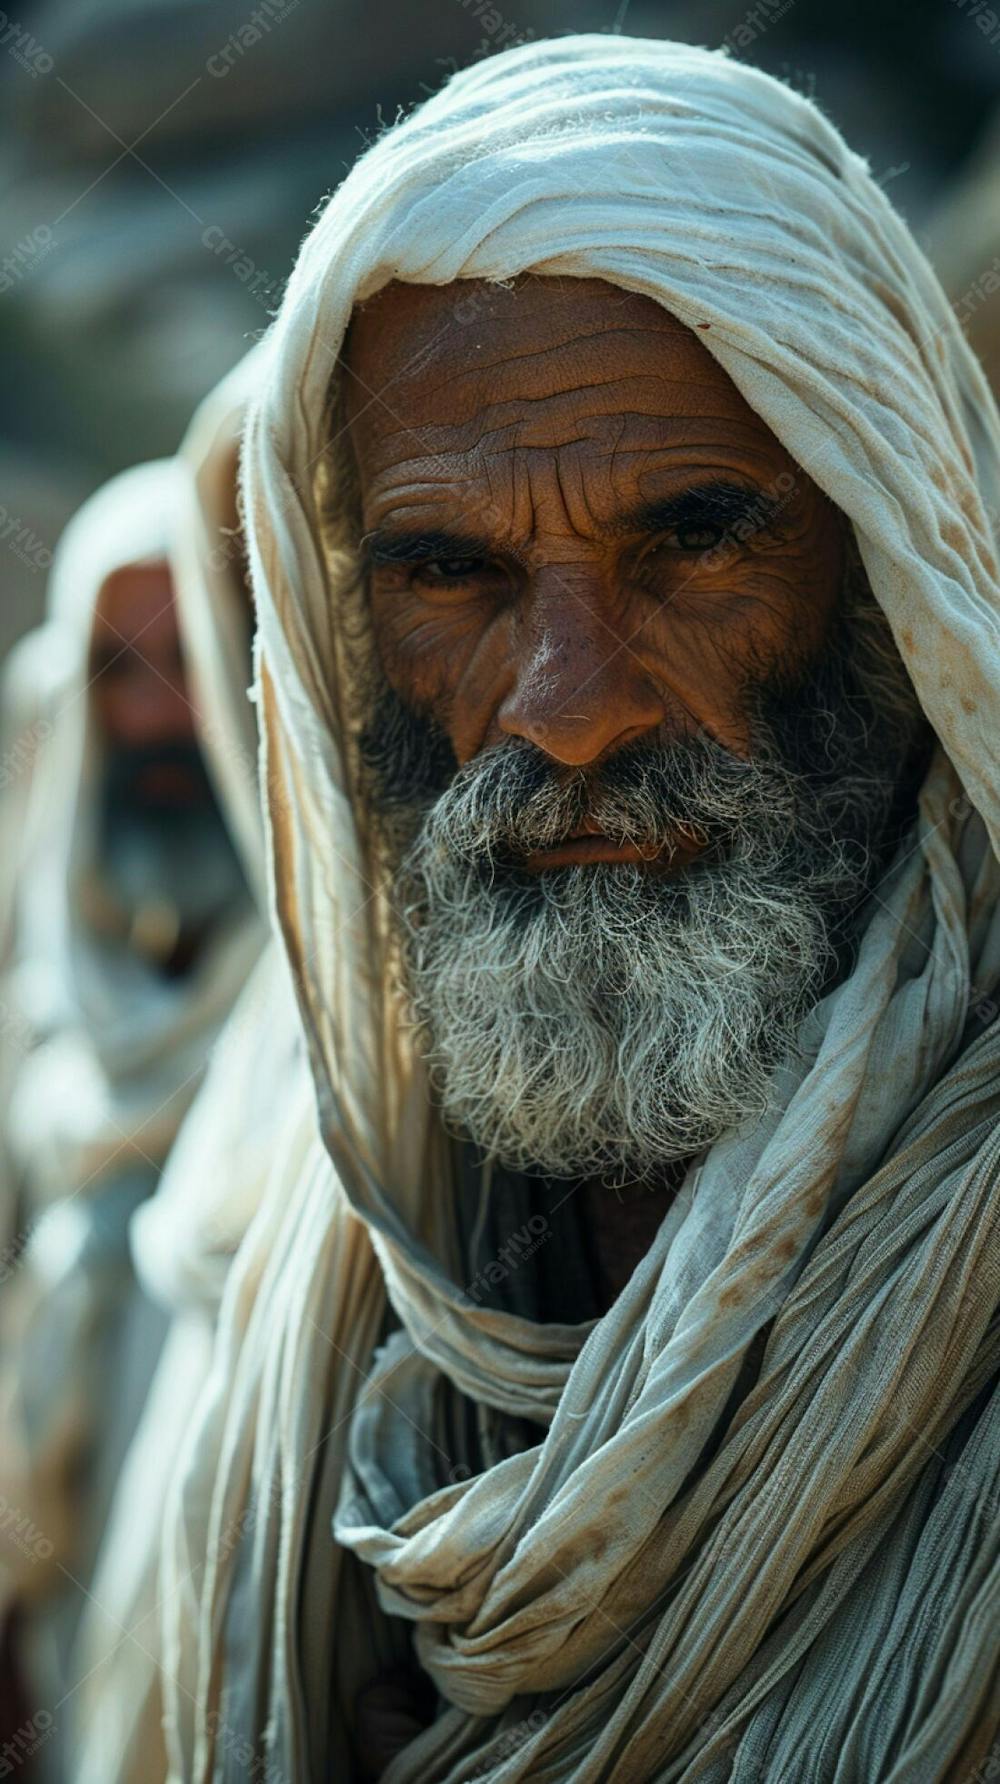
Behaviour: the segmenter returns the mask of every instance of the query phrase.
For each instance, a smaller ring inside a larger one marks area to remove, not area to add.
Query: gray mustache
[[[721,841],[758,820],[785,823],[792,821],[797,803],[789,773],[759,760],[741,760],[707,738],[698,737],[662,746],[629,746],[595,769],[562,770],[532,744],[516,739],[497,745],[459,770],[431,814],[431,827],[453,852],[469,860],[523,853],[556,845],[587,822],[615,841],[656,849],[681,836],[706,845]]]

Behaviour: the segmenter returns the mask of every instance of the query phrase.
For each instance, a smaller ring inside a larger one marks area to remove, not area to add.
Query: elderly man
[[[806,100],[711,52],[618,38],[571,38],[508,53],[467,72],[373,147],[330,202],[290,281],[245,453],[248,531],[259,620],[258,685],[276,908],[310,1047],[324,1145],[281,1172],[228,1285],[215,1368],[192,1424],[166,1529],[163,1639],[172,1777],[430,1780],[926,1780],[975,1776],[997,1735],[996,1656],[986,1633],[998,1590],[997,1242],[989,1211],[1000,1166],[998,574],[990,523],[1000,492],[1000,432],[991,398],[933,275],[868,172]]]
[[[4,1293],[3,1449],[0,1488],[7,1516],[0,1539],[1,1600],[48,1597],[60,1653],[86,1601],[85,1587],[118,1468],[145,1394],[163,1329],[162,1318],[138,1291],[128,1252],[129,1218],[155,1188],[167,1153],[203,1073],[209,1049],[256,959],[263,934],[198,741],[169,560],[179,519],[179,472],[166,460],[127,471],[92,497],[70,524],[56,554],[42,660],[62,663],[62,681],[51,690],[29,797],[27,841],[14,893],[13,966],[6,989],[7,1009],[18,1016],[7,1041],[33,1032],[35,1042],[11,1085],[9,1127],[20,1192],[20,1255]],[[46,1704],[64,1676],[45,1677],[45,1653],[36,1671],[37,1701]]]

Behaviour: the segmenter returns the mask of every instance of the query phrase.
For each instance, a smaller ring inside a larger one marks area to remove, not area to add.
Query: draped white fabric
[[[226,1269],[257,1205],[271,1111],[263,1091],[269,1060],[275,1086],[298,1044],[284,965],[266,943],[266,894],[262,816],[257,785],[257,734],[250,694],[252,619],[249,592],[243,588],[241,546],[234,532],[238,450],[248,402],[260,382],[267,352],[255,347],[200,404],[177,454],[178,520],[171,554],[181,626],[189,665],[199,738],[211,768],[223,811],[260,910],[257,938],[264,955],[244,990],[211,1063],[208,1079],[156,1195],[133,1220],[132,1239],[137,1267],[151,1294],[170,1309],[196,1305],[215,1313]]]
[[[201,740],[246,872],[261,904],[266,900],[263,835],[257,775],[257,736],[253,708],[249,698],[250,592],[242,586],[243,561],[236,506],[239,447],[248,404],[263,375],[268,350],[264,343],[252,349],[204,399],[191,421],[178,451],[179,521],[171,553],[182,628],[189,657]]]
[[[1000,433],[994,404],[933,274],[879,186],[812,104],[758,72],[687,46],[602,36],[524,46],[467,70],[374,145],[335,193],[304,247],[273,330],[271,366],[244,447],[248,524],[259,624],[258,687],[275,906],[298,990],[328,1152],[277,1173],[226,1290],[220,1348],[175,1488],[166,1571],[168,1742],[175,1780],[229,1779],[250,1755],[295,1780],[351,1776],[352,1695],[414,1630],[418,1655],[451,1707],[389,1769],[390,1784],[527,1779],[922,1781],[971,1775],[997,1729],[991,1625],[999,1597],[995,1194],[1000,1160],[1000,1033],[988,1021],[1000,973],[1000,594],[993,528],[1000,505]],[[693,329],[789,451],[852,523],[870,580],[939,741],[913,833],[870,900],[856,968],[805,1021],[800,1060],[775,1074],[773,1110],[754,1130],[727,1136],[696,1163],[643,1264],[606,1316],[585,1329],[538,1324],[475,1304],[446,1238],[453,1191],[448,1150],[384,973],[387,893],[373,876],[349,738],[357,713],[339,618],[354,556],[324,554],[317,487],[330,385],[352,306],[393,279],[455,286],[456,316],[476,326],[466,281],[525,273],[604,279],[655,299]],[[545,1439],[481,1473],[442,1481],[433,1420],[443,1381],[486,1408],[537,1421]],[[387,1296],[402,1327],[372,1363]],[[755,1385],[743,1388],[740,1365],[769,1327]]]

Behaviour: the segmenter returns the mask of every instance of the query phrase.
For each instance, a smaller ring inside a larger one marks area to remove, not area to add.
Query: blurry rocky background
[[[555,0],[205,0],[4,0],[13,10],[0,14],[0,167],[5,185],[0,242],[0,472],[0,654],[40,613],[50,552],[72,507],[113,470],[173,448],[196,401],[265,328],[312,212],[368,141],[457,67],[526,38],[577,30],[628,31],[727,47],[813,95],[844,130],[941,263],[960,314],[984,351],[996,352],[1000,258],[1000,137],[989,126],[1000,91],[1000,18],[979,0]]]

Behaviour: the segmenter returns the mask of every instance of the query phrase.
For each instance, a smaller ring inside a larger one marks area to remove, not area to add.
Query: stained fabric
[[[308,1041],[324,1143],[278,1173],[226,1287],[216,1360],[174,1484],[164,1579],[170,1777],[227,1780],[252,1761],[299,1780],[361,1775],[353,1708],[357,1690],[414,1644],[445,1709],[384,1774],[390,1783],[573,1779],[922,1781],[971,1775],[996,1734],[997,1469],[996,1185],[1000,1154],[1000,1038],[991,1008],[1000,974],[1000,652],[995,517],[1000,508],[1000,432],[993,400],[932,271],[865,166],[808,100],[723,55],[660,42],[586,35],[518,48],[463,72],[371,147],[331,199],[304,246],[271,335],[272,363],[244,447],[248,532],[259,623],[257,679],[273,896]],[[864,910],[855,965],[804,1021],[796,1056],[775,1073],[770,1113],[696,1160],[646,1257],[608,1313],[583,1325],[543,1323],[472,1296],[452,1240],[456,1166],[386,968],[389,896],[374,867],[356,757],[358,641],[345,624],[358,554],[324,547],[322,466],[339,350],[353,306],[392,280],[455,286],[456,316],[477,326],[467,281],[525,274],[600,278],[652,298],[693,329],[796,461],[849,520],[869,579],[938,741],[911,830]],[[478,1470],[450,1470],[434,1446],[442,1391],[541,1430],[537,1441]]]

